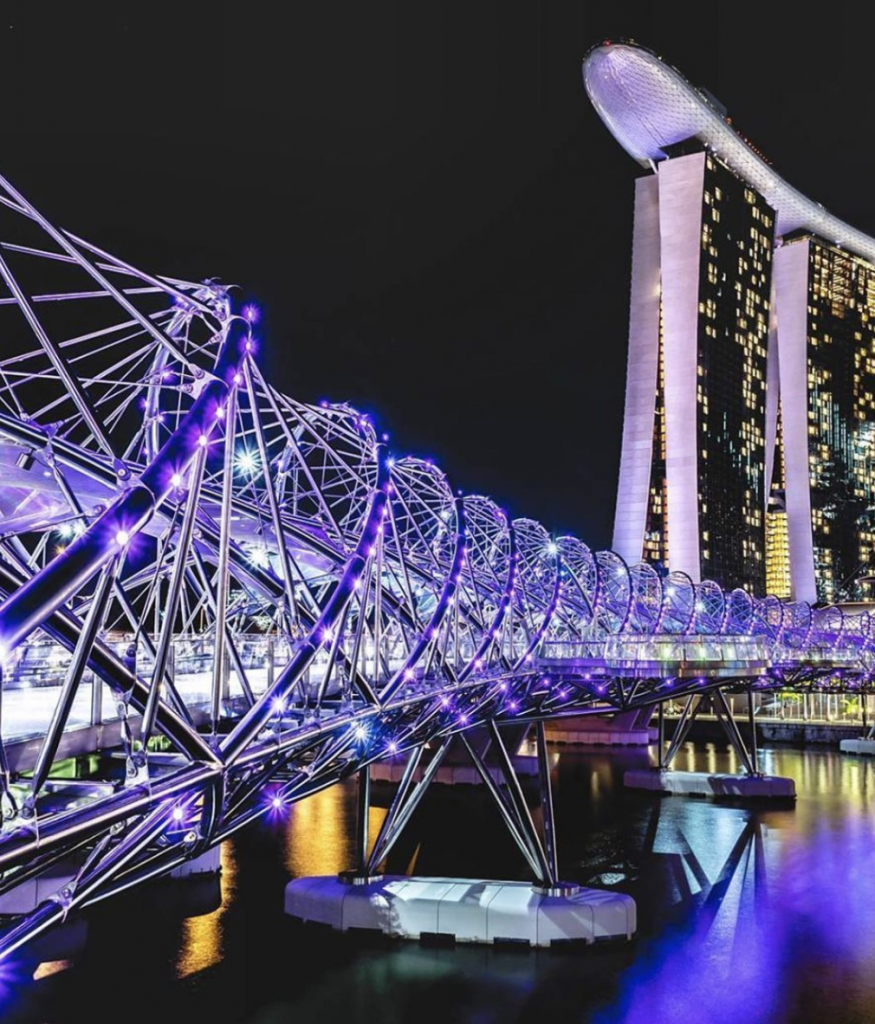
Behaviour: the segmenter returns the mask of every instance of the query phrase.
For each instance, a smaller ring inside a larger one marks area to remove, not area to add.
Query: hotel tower
[[[592,103],[617,140],[649,172],[635,182],[628,362],[623,439],[613,547],[630,563],[646,560],[692,577],[813,602],[869,598],[875,530],[875,240],[844,223],[780,179],[764,157],[732,126],[722,105],[648,50],[629,43],[605,43],[591,50],[583,64],[584,83]]]

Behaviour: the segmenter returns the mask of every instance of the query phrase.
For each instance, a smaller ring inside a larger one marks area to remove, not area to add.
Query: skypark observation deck
[[[584,85],[591,101],[614,137],[633,158],[646,167],[666,157],[666,148],[692,138],[698,139],[755,189],[777,213],[776,234],[785,235],[802,228],[875,262],[875,239],[846,223],[784,181],[742,135],[733,128],[719,104],[709,95],[692,85],[682,74],[651,51],[632,43],[604,43],[590,50],[583,64]]]
[[[239,305],[216,282],[192,283],[145,273],[49,222],[8,182],[0,178],[0,647],[4,675],[0,711],[0,901],[65,864],[68,881],[0,933],[0,957],[8,955],[75,911],[194,860],[246,824],[358,772],[366,823],[369,764],[391,755],[408,757],[398,793],[372,852],[361,833],[357,870],[370,876],[384,860],[451,745],[466,749],[535,877],[552,893],[558,882],[547,757],[538,755],[546,836],[537,838],[502,736],[533,723],[543,752],[545,719],[648,707],[684,696],[721,700],[725,688],[871,689],[875,617],[764,598],[625,562],[613,552],[593,552],[577,537],[553,537],[532,519],[511,519],[487,497],[457,494],[432,461],[392,455],[372,420],[346,404],[301,404],[273,389],[260,370],[257,309]],[[54,766],[76,749],[76,734],[124,759],[122,779],[108,757],[66,797]],[[483,760],[487,746],[506,771],[506,790],[497,788]]]

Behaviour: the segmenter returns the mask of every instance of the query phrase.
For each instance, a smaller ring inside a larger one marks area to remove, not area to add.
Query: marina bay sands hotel
[[[785,182],[752,144],[736,131],[721,104],[647,49],[628,43],[604,43],[588,53],[583,68],[586,91],[602,119],[627,152],[650,172],[636,181],[625,418],[613,548],[631,563],[644,559],[690,576],[798,600],[831,602],[875,598],[870,581],[875,543],[875,239],[847,225]]]

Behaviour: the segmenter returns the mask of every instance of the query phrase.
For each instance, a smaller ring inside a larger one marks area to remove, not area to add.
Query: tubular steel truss
[[[233,304],[227,290],[212,280],[198,284],[146,274],[49,222],[0,177],[0,650],[3,678],[0,718],[0,900],[62,863],[73,866],[69,881],[0,934],[0,958],[80,908],[177,867],[261,816],[404,750],[413,752],[394,811],[372,854],[360,849],[360,870],[375,870],[418,800],[412,779],[426,744],[433,750],[425,772],[434,772],[451,737],[485,724],[499,753],[504,750],[497,724],[630,709],[721,687],[868,687],[875,630],[871,617],[787,604],[627,564],[612,552],[593,553],[575,537],[552,538],[536,521],[508,518],[488,497],[455,495],[443,473],[428,460],[391,457],[370,418],[343,404],[303,405],[271,388],[258,366],[257,309]],[[548,884],[557,880],[551,809],[545,806],[546,842],[535,841],[521,796],[510,781],[499,801],[532,869]],[[102,776],[72,785],[53,777],[53,765],[71,753],[115,747],[121,756],[103,758]]]

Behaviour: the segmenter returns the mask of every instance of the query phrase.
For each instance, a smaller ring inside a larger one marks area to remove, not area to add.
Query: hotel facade
[[[597,111],[623,147],[650,172],[635,182],[628,362],[623,439],[613,547],[627,562],[650,561],[663,570],[686,572],[696,582],[709,577],[722,585],[811,602],[868,599],[875,532],[875,240],[850,227],[789,186],[730,124],[723,106],[652,53],[633,44],[604,44],[591,50],[583,65],[585,87]]]

